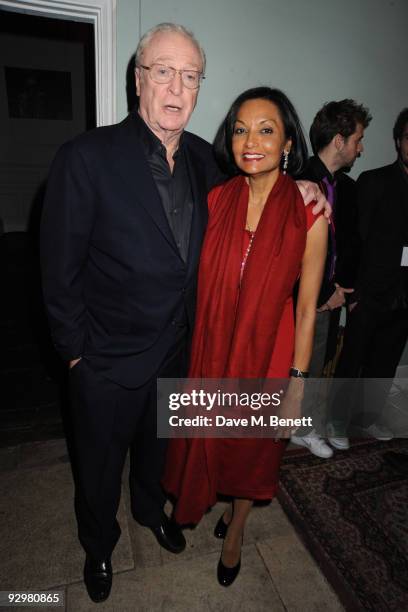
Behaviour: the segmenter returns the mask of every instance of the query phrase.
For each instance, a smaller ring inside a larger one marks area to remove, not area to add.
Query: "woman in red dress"
[[[295,176],[302,168],[307,150],[297,113],[288,98],[279,90],[262,87],[245,91],[233,104],[217,135],[215,146],[220,159],[234,176],[209,194],[209,221],[200,261],[197,314],[193,340],[189,378],[288,378],[291,372],[281,416],[298,416],[313,340],[316,306],[327,248],[327,220],[322,216],[314,217],[309,207],[305,207],[295,183],[289,175]],[[197,523],[208,508],[216,502],[218,493],[233,497],[232,503],[218,522],[214,534],[224,540],[218,568],[218,580],[224,587],[232,583],[240,569],[241,546],[245,522],[254,500],[272,499],[276,493],[279,466],[287,441],[274,439],[195,438],[170,440],[163,486],[177,499],[174,516],[180,524]],[[299,278],[295,329],[292,295],[294,286]]]

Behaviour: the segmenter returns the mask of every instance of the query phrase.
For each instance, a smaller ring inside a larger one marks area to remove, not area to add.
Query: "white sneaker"
[[[347,450],[350,448],[349,439],[346,437],[336,436],[334,427],[330,422],[327,426],[328,441],[330,445],[338,450]]]
[[[366,434],[380,441],[388,441],[394,438],[392,432],[385,427],[384,426],[380,426],[376,424],[372,424],[364,430]]]
[[[321,458],[329,458],[333,456],[333,451],[320,436],[319,438],[314,431],[313,431],[303,437],[292,436],[290,440],[294,444],[308,448],[311,453]]]
[[[338,450],[347,450],[350,448],[349,439],[346,437],[328,437],[328,440],[331,446],[332,446]]]

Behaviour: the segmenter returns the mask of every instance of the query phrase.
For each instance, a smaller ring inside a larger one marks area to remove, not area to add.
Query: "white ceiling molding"
[[[95,36],[95,56],[96,96],[96,118],[98,126],[111,124],[116,122],[116,0],[72,0],[68,1],[48,0],[27,1],[23,0],[0,0],[0,8],[7,10],[35,15],[77,21],[84,21],[93,24]]]

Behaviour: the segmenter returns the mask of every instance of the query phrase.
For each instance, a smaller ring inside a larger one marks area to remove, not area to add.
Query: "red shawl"
[[[261,378],[266,376],[285,302],[291,294],[299,272],[306,241],[306,219],[303,200],[293,180],[281,173],[268,198],[261,216],[247,261],[240,286],[240,272],[243,255],[242,244],[248,205],[249,189],[244,177],[239,176],[216,188],[209,194],[210,219],[201,254],[198,289],[198,304],[189,377],[194,378],[209,378],[232,377]]]

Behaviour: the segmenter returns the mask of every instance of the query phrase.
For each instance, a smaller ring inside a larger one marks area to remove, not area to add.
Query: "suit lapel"
[[[187,264],[188,269],[187,274],[189,276],[195,272],[199,259],[204,232],[206,227],[208,217],[207,198],[207,190],[205,180],[205,171],[201,170],[202,162],[194,150],[188,142],[186,137],[186,154],[187,166],[192,190],[193,204],[193,211],[189,244],[189,252]]]
[[[156,186],[148,163],[132,123],[134,120],[130,114],[121,125],[121,130],[118,134],[117,140],[114,145],[116,153],[115,158],[116,169],[123,179],[128,188],[130,194],[144,209],[150,216],[152,220],[175,251],[180,255],[176,244],[163,207],[159,193]]]

